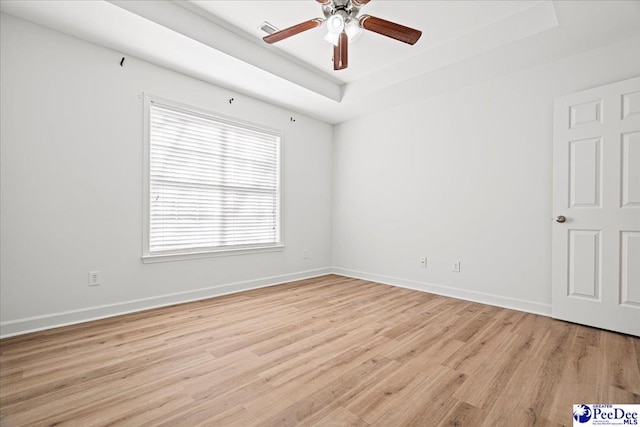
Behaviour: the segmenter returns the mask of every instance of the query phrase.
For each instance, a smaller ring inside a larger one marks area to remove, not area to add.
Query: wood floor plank
[[[451,409],[447,415],[445,415],[444,419],[434,424],[439,427],[444,426],[458,426],[469,425],[478,426],[483,422],[485,415],[481,410],[465,402],[457,402]]]
[[[434,415],[440,418],[451,408],[451,398],[454,392],[467,380],[467,376],[441,365],[433,370],[433,376],[426,378],[421,382],[408,389],[403,399],[399,401],[394,398],[389,400],[392,405],[381,415],[370,421],[372,425],[383,426],[426,425],[434,419]],[[444,408],[441,415],[434,414],[439,408]]]
[[[454,397],[459,400],[470,404],[485,411],[491,410],[501,392],[513,378],[531,348],[532,338],[513,334],[503,342],[501,348],[496,349],[489,359],[484,359],[475,370],[470,372],[468,380],[456,390]]]
[[[317,423],[310,425],[314,427],[341,427],[345,426],[360,427],[369,427],[368,423],[342,407],[337,407],[335,410],[323,416],[323,420]]]
[[[328,275],[245,292],[39,332],[0,340],[0,425],[10,427],[51,425],[96,426],[361,426],[572,426],[572,403],[640,403],[640,339],[530,314],[336,275]]]

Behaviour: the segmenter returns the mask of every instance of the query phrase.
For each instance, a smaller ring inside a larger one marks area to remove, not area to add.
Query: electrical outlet
[[[459,261],[454,261],[452,264],[452,271],[455,272],[459,273],[461,270],[461,262]]]
[[[427,257],[420,257],[420,265],[422,268],[426,268],[427,266]]]
[[[309,258],[309,254],[307,249],[304,249],[303,252],[303,257],[304,259],[308,259]]]
[[[101,284],[100,275],[100,271],[90,271],[89,274],[88,285],[91,286],[100,286]]]

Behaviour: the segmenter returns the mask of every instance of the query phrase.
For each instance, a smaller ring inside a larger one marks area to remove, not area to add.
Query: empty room
[[[637,425],[640,417],[640,0],[410,0],[0,0],[0,427],[39,426],[485,426],[489,427]]]

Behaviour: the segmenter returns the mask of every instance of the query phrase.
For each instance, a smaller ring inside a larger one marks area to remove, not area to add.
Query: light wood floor
[[[572,425],[572,403],[640,403],[640,339],[553,320],[545,317],[332,275],[258,290],[0,340],[0,422],[3,426],[48,425],[99,426],[113,425],[218,426],[440,426],[543,426]]]

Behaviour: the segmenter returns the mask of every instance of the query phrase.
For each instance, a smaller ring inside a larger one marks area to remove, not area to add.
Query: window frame
[[[202,108],[186,104],[150,94],[143,93],[144,114],[143,119],[144,128],[143,143],[143,233],[142,262],[149,263],[213,257],[283,251],[285,247],[284,240],[283,185],[283,146],[284,136],[282,131],[233,117],[227,116]],[[218,120],[242,127],[270,134],[279,137],[277,175],[278,189],[276,197],[277,211],[278,243],[243,245],[217,248],[213,247],[179,251],[151,253],[150,248],[150,215],[151,211],[150,202],[151,193],[150,184],[150,172],[151,132],[150,125],[151,113],[150,108],[152,103],[162,105]]]

